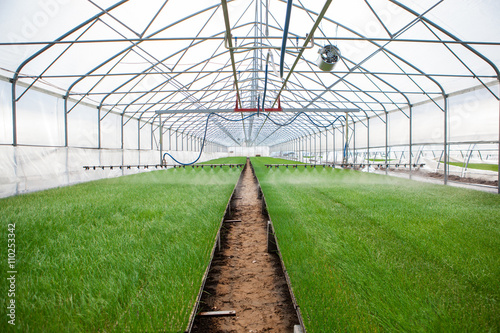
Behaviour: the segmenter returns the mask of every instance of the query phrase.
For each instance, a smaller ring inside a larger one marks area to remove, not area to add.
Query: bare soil
[[[235,192],[232,214],[229,218],[233,220],[241,220],[241,222],[223,223],[221,250],[214,257],[206,283],[199,311],[213,311],[236,310],[236,316],[228,317],[205,317],[197,316],[194,322],[192,332],[214,333],[231,332],[293,332],[293,326],[299,323],[295,310],[293,306],[280,263],[278,255],[267,251],[267,218],[262,212],[262,205],[257,182],[248,160]]]
[[[494,186],[498,186],[498,180],[490,181],[492,180],[486,180],[478,178],[466,177],[460,177],[456,175],[448,175],[448,180],[452,181],[470,184],[476,184]],[[426,177],[437,179],[444,179],[444,175],[442,173],[432,172],[428,172],[420,170],[412,170],[413,174]],[[405,173],[409,173],[408,169],[395,169],[391,168],[390,171],[395,172]]]

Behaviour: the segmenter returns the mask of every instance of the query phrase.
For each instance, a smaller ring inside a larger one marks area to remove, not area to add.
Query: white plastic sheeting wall
[[[122,116],[114,113],[101,113],[101,141],[99,150],[99,129],[98,125],[99,113],[97,108],[82,104],[78,105],[67,114],[68,147],[65,144],[64,99],[32,88],[17,102],[17,146],[13,145],[13,129],[11,94],[11,84],[0,80],[0,198],[55,187],[65,186],[82,182],[154,170],[134,167],[108,169],[84,170],[83,166],[104,165],[152,165],[159,164],[161,159],[157,126],[124,117],[123,122],[128,121],[123,128],[123,150],[121,132]],[[190,162],[198,158],[200,145],[186,144],[187,138],[182,148],[189,151],[171,151],[168,146],[164,151],[169,151],[181,162]],[[211,159],[227,156],[227,151],[219,147],[213,150],[209,143],[200,158],[200,162]],[[168,144],[168,133],[164,133],[164,142]],[[167,159],[167,163],[173,164],[172,159]],[[19,91],[23,92],[24,87],[18,87]]]
[[[452,94],[448,98],[448,143],[451,151],[468,150],[467,145],[476,143],[485,146],[493,157],[488,160],[498,162],[498,150],[491,151],[492,144],[498,148],[499,132],[499,103],[486,88],[476,88]],[[444,102],[442,98],[436,98],[435,103],[431,101],[420,103],[412,107],[411,140],[414,155],[424,144],[435,150],[444,150],[444,110]],[[295,151],[295,158],[308,162],[300,157],[305,154],[321,157],[321,161],[341,162],[345,137],[343,127],[339,126],[332,135],[332,129],[327,130],[329,135],[325,135],[325,130],[307,137],[303,137],[296,142],[288,142],[271,147],[270,151],[273,156],[282,156],[291,151]],[[372,117],[369,121],[369,129],[359,121],[353,124],[353,117],[349,117],[349,144],[350,162],[354,162],[352,152],[365,153],[370,149],[370,158],[385,156],[386,134],[385,114],[380,117]],[[389,154],[392,149],[409,151],[410,139],[410,111],[407,107],[401,110],[388,112],[387,143]],[[367,119],[360,113],[356,113],[357,117],[367,125]],[[498,90],[497,84],[489,85],[489,89]]]

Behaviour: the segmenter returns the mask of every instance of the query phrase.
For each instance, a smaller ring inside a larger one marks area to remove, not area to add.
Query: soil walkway
[[[248,160],[235,192],[235,200],[232,219],[243,221],[234,223],[224,223],[222,234],[222,248],[214,257],[209,275],[205,286],[205,290],[200,307],[200,311],[212,311],[235,310],[237,316],[229,317],[202,317],[198,316],[195,320],[192,332],[216,333],[243,332],[293,332],[293,327],[299,322],[292,304],[286,283],[277,254],[267,253],[267,219],[262,213],[262,206],[257,183]]]

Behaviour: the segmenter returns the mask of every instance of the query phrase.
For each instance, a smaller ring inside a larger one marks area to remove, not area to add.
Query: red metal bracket
[[[234,112],[257,112],[259,111],[258,108],[240,108],[239,105],[238,101],[238,97],[236,97],[236,105],[234,109]],[[278,107],[276,108],[271,108],[261,109],[260,112],[279,112],[283,111],[281,104],[280,97],[278,100]]]

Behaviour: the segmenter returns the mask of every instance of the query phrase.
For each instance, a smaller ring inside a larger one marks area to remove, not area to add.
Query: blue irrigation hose
[[[257,108],[257,115],[259,118],[260,110],[260,95],[258,95]]]
[[[280,66],[280,75],[281,79],[283,77],[284,67],[284,59],[286,51],[286,42],[287,42],[289,26],[291,14],[292,4],[293,0],[288,0],[287,7],[286,17],[285,22],[283,33],[283,37],[281,49]]]
[[[208,114],[205,125],[204,135],[200,152],[197,158],[193,162],[187,163],[183,163],[174,158],[170,153],[164,153],[162,158],[164,161],[166,154],[173,160],[177,163],[181,165],[191,165],[195,163],[200,159],[205,145],[207,132],[208,128],[208,122],[211,116],[214,115],[223,119],[227,121],[233,122],[242,121],[259,114],[259,112],[253,113],[247,116],[240,119],[231,119],[216,113],[212,112]],[[344,118],[346,117],[342,115],[337,117],[331,122],[326,125],[322,125],[317,123],[308,115],[302,111],[296,114],[291,120],[285,123],[281,124],[276,122],[268,115],[264,113],[262,114],[274,124],[280,127],[287,126],[291,124],[303,113],[313,125],[320,128],[326,128],[333,125],[338,119]]]

